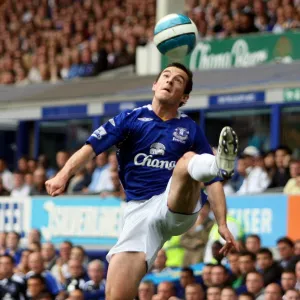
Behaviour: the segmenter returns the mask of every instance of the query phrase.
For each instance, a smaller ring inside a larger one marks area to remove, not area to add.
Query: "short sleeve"
[[[94,151],[97,155],[105,151],[111,147],[121,142],[126,138],[129,133],[131,118],[130,111],[124,111],[107,122],[94,131],[91,136],[87,139],[86,143],[91,145]]]
[[[196,130],[194,140],[194,145],[193,150],[198,154],[208,153],[209,154],[213,154],[211,147],[208,142],[206,137],[202,129],[198,126],[196,126]]]

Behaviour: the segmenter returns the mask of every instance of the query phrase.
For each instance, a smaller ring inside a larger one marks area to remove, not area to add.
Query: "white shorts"
[[[153,197],[148,200],[142,201],[129,201],[125,207],[123,221],[123,228],[117,243],[109,252],[106,257],[108,263],[114,254],[124,252],[144,252],[146,256],[147,267],[149,271],[153,264],[159,250],[162,248],[163,244],[173,236],[180,235],[182,234],[192,227],[198,217],[198,213],[201,207],[201,202],[199,201],[193,213],[194,214],[181,214],[170,211],[167,205],[167,200],[170,188],[171,178],[164,193]]]

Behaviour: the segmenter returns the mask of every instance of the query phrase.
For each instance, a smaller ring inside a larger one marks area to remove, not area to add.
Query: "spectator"
[[[33,187],[31,190],[30,195],[47,195],[47,192],[45,186],[46,177],[46,173],[44,169],[40,168],[38,168],[34,171],[33,176]]]
[[[221,300],[237,300],[237,296],[236,291],[230,286],[226,286],[228,287],[224,287],[221,292]]]
[[[91,160],[85,165],[84,174],[84,179],[79,181],[78,183],[73,186],[73,192],[80,192],[86,190],[90,184],[92,179],[92,175],[95,169],[95,160]]]
[[[152,281],[142,281],[139,286],[138,291],[138,299],[141,300],[151,300],[155,293],[155,286]]]
[[[175,287],[173,283],[172,282],[164,281],[159,284],[157,290],[157,294],[160,298],[159,299],[163,300],[167,300],[171,297],[176,295],[175,292]]]
[[[255,297],[252,293],[248,292],[243,292],[245,293],[240,294],[238,298],[238,300],[255,300]]]
[[[294,289],[291,289],[287,291],[286,292],[283,297],[284,300],[299,300],[300,298],[300,296],[299,291],[298,291]]]
[[[41,244],[38,242],[35,242],[28,244],[28,248],[32,253],[35,252],[41,252]]]
[[[87,300],[91,300],[95,299],[100,300],[104,300],[105,298],[105,289],[106,281],[104,278],[104,265],[102,261],[98,260],[94,260],[89,263],[88,268],[88,275],[90,279],[90,280],[86,282],[83,288],[84,292],[84,298]],[[142,288],[140,284],[139,291],[139,295]],[[144,293],[146,287],[144,285]],[[147,296],[147,293],[142,294]],[[152,296],[154,293],[154,287],[153,292]],[[142,300],[141,297],[140,300]]]
[[[40,275],[32,275],[27,281],[27,293],[28,299],[33,300],[38,300],[42,294],[42,293],[46,291],[46,285],[44,277],[43,277]]]
[[[215,265],[211,264],[207,264],[205,265],[204,266],[202,272],[202,279],[205,290],[206,289],[210,286],[212,285],[211,278],[211,273],[212,267]]]
[[[229,285],[228,279],[229,275],[227,269],[222,265],[216,265],[212,267],[211,274],[211,281],[213,286],[217,286],[221,288],[221,289],[228,285]]]
[[[26,173],[24,176],[24,181],[25,185],[29,187],[30,190],[30,192],[33,186],[33,174],[29,173]]]
[[[204,205],[200,212],[196,222],[194,226],[188,231],[181,236],[181,242],[180,240],[181,245],[184,249],[184,254],[183,265],[186,266],[193,264],[200,263],[198,262],[203,262],[204,258],[205,247],[208,240],[209,233],[214,223],[214,222],[209,216],[209,205]]]
[[[28,172],[33,174],[36,169],[37,169],[37,161],[35,159],[31,158],[27,161]]]
[[[67,151],[61,150],[63,151],[58,151],[56,154],[56,162],[58,169],[59,172],[64,166],[68,160],[70,156],[70,155]]]
[[[282,291],[280,286],[276,283],[270,283],[270,284],[266,286],[264,296],[265,294],[265,300],[281,300],[282,298]]]
[[[13,186],[14,186],[13,190],[11,192],[11,196],[16,197],[28,196],[30,193],[30,187],[24,183],[24,176],[22,173],[18,172],[14,172],[14,182]]]
[[[274,262],[272,253],[269,249],[265,248],[262,248],[258,251],[257,256],[257,266],[263,277],[264,281],[264,286],[266,286],[271,283],[280,281],[279,280],[282,272],[282,268],[276,263],[278,262]]]
[[[44,266],[44,262],[41,253],[35,252],[36,253],[31,253],[29,256],[29,267],[30,271],[26,274],[26,279],[28,280],[31,276],[36,275],[41,275],[45,280],[46,285],[46,289],[54,296],[59,296],[63,295],[62,289],[60,285],[51,273],[47,270],[45,270]]]
[[[206,298],[208,300],[221,300],[221,288],[217,286],[211,286],[207,289]]]
[[[19,158],[18,161],[18,165],[17,167],[18,171],[24,175],[28,172],[28,162],[27,158],[23,156],[24,157]]]
[[[297,279],[295,273],[292,271],[285,270],[282,272],[281,279],[281,286],[284,293],[288,290],[290,289],[294,289],[296,287]]]
[[[79,77],[87,77],[94,76],[96,73],[96,68],[92,61],[91,56],[90,50],[87,48],[81,52],[81,63],[79,66]]]
[[[246,281],[246,277],[249,272],[255,271],[256,257],[254,253],[247,251],[242,251],[239,256],[238,264],[239,264],[240,277],[237,278],[235,282],[233,282],[233,287],[236,288],[240,288],[239,291],[242,290],[244,290],[243,285],[245,285]]]
[[[70,277],[67,278],[65,284],[65,290],[69,293],[73,291],[74,290],[79,289],[83,290],[86,280],[85,282],[84,275],[84,268],[81,261],[74,259],[71,258],[68,263],[68,269],[70,273]]]
[[[251,234],[246,237],[245,245],[246,249],[246,250],[255,254],[257,254],[259,250],[261,247],[261,240],[259,236],[255,234]]]
[[[250,272],[249,272],[246,277],[246,283],[247,291],[253,294],[254,295],[256,300],[263,300],[264,298],[264,288],[263,290],[264,284],[263,275],[258,272],[254,271]]]
[[[112,172],[118,172],[118,163],[117,159],[116,154],[115,152],[111,152],[108,156],[108,163],[107,167],[103,170],[99,179],[99,183],[97,184],[97,188],[96,188],[100,193],[103,192],[109,193],[114,192],[114,189],[120,189],[120,185],[119,176],[116,186],[113,184],[111,176]]]
[[[286,194],[300,194],[300,176],[295,177],[297,178],[293,178],[289,179],[287,183],[284,188],[283,192]]]
[[[71,62],[72,60],[71,66],[69,70],[68,77],[68,79],[71,79],[76,78],[80,76],[80,66],[81,62],[80,57],[80,53],[78,49],[73,49],[71,55]]]
[[[26,249],[22,251],[22,253],[21,257],[20,262],[17,266],[15,270],[15,271],[18,275],[19,273],[21,277],[23,277],[30,271],[28,261],[29,263],[29,256],[31,252],[27,249]]]
[[[177,296],[179,296],[179,298],[184,298],[185,292],[187,285],[195,283],[195,278],[193,270],[191,268],[185,267],[184,269],[183,267],[180,273],[180,282],[179,291],[177,291]]]
[[[0,176],[2,180],[3,186],[6,190],[11,191],[13,188],[13,174],[8,170],[6,162],[3,158],[0,158]]]
[[[233,285],[234,283],[240,276],[241,275],[239,267],[239,253],[234,251],[231,251],[227,256],[227,258],[229,266],[230,273],[229,276],[229,280],[232,284]]]
[[[3,231],[4,232],[0,232],[0,255],[1,255],[5,254],[6,248],[6,241],[7,233]]]
[[[204,293],[203,289],[201,285],[196,283],[190,283],[192,284],[188,284],[185,289],[185,300],[204,300]]]
[[[10,194],[10,192],[4,187],[2,178],[1,177],[0,175],[0,196],[9,196]]]
[[[279,262],[282,268],[287,268],[292,261],[294,254],[294,243],[292,240],[287,237],[284,237],[277,240],[277,248],[280,256],[280,260]]]
[[[296,240],[294,243],[294,254],[295,256],[299,256],[300,254],[300,240]]]
[[[56,279],[61,283],[63,283],[65,279],[69,276],[68,269],[68,264],[67,264],[70,258],[71,252],[73,246],[71,242],[67,241],[65,241],[61,243],[59,251],[59,256],[57,259],[55,264],[51,270],[51,272]]]
[[[98,185],[100,184],[101,174],[109,167],[107,163],[107,153],[104,152],[102,153],[96,157],[96,167],[92,175],[92,180],[88,188],[88,191],[91,193],[95,193],[100,192]]]
[[[72,291],[67,299],[68,300],[84,300],[84,295],[82,291],[77,289],[78,290],[74,290]]]
[[[1,299],[20,299],[25,297],[25,284],[22,278],[14,274],[14,259],[9,255],[2,255],[0,258],[0,272],[1,276],[0,285],[0,289]]]
[[[36,242],[39,243],[41,243],[41,233],[39,229],[34,228],[30,230],[28,236],[28,244]]]
[[[42,250],[41,252],[44,263],[44,265],[45,269],[50,271],[55,264],[57,259],[56,252],[54,245],[50,242],[47,242],[42,245]]]
[[[78,186],[82,187],[85,179],[85,170],[83,169],[79,169],[75,174],[70,180],[67,190],[67,194],[72,194],[78,191]]]
[[[295,268],[295,272],[297,281],[295,287],[299,292],[300,290],[300,262],[299,260],[296,264]]]
[[[244,178],[242,185],[236,193],[240,195],[260,193],[266,190],[270,183],[270,180],[266,171],[261,167],[257,163],[258,159],[260,159],[260,154],[257,148],[253,146],[249,146],[244,149],[243,153],[246,169],[244,174],[240,174],[245,177]]]
[[[17,232],[11,231],[13,232],[9,232],[6,237],[6,250],[5,254],[7,254],[13,257],[17,265],[20,261],[22,250],[23,249],[19,248],[20,240],[20,236]]]
[[[273,178],[274,175],[276,171],[275,155],[275,151],[271,150],[272,151],[268,151],[264,156],[264,162],[265,168],[267,172],[270,179]]]
[[[98,40],[94,38],[95,39],[90,40],[89,44],[89,48],[91,52],[91,59],[95,67],[97,73],[101,73],[101,72],[106,70],[108,62],[107,61],[107,53],[104,47],[100,48],[99,46],[99,42]]]
[[[276,170],[271,182],[270,187],[284,187],[290,178],[289,168],[288,167],[291,151],[286,147],[281,146],[277,148],[275,152],[275,156]]]

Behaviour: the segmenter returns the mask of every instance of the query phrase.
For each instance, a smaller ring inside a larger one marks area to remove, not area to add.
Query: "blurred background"
[[[159,253],[153,268],[141,283],[137,299],[241,300],[254,299],[300,299],[300,168],[300,4],[298,0],[94,0],[1,0],[0,5],[0,254],[0,299],[105,299],[106,254],[116,241],[121,227],[125,196],[118,177],[115,149],[111,149],[88,164],[70,180],[65,195],[55,198],[47,197],[44,183],[61,169],[72,154],[83,145],[92,132],[124,109],[130,109],[151,103],[152,97],[151,87],[159,71],[172,61],[166,57],[161,57],[152,41],[155,22],[169,13],[184,13],[193,20],[199,31],[199,40],[193,53],[181,62],[194,71],[194,89],[187,104],[181,109],[204,129],[212,148],[217,146],[220,130],[227,125],[232,126],[239,136],[240,146],[234,177],[224,185],[228,206],[228,224],[240,244],[241,252],[222,257],[218,252],[224,242],[220,237],[209,206],[204,206],[194,227],[188,232],[167,242]]]

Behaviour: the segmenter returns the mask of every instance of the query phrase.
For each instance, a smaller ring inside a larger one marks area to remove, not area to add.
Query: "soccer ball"
[[[198,31],[196,26],[190,18],[184,15],[180,14],[170,14],[160,19],[156,25],[154,31],[154,42],[160,52],[164,55],[177,59],[181,59],[192,52],[196,44],[198,35]]]

